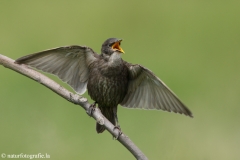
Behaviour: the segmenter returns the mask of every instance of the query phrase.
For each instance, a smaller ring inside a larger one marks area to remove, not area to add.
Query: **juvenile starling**
[[[96,102],[103,115],[112,123],[119,128],[117,113],[117,108],[118,104],[124,107],[131,108],[154,109],[161,110],[183,114],[192,117],[192,113],[166,85],[148,69],[138,64],[134,65],[127,62],[121,59],[121,54],[124,53],[123,49],[120,47],[121,39],[113,38],[108,38],[102,45],[101,54],[95,53],[91,48],[84,46],[78,46],[76,45],[56,48],[36,53],[22,57],[16,60],[16,63],[21,64],[26,64],[34,68],[56,75],[65,82],[69,84],[77,93],[81,95],[88,89],[88,93],[92,99]],[[105,129],[105,127],[97,123],[96,127],[97,133],[102,133]]]

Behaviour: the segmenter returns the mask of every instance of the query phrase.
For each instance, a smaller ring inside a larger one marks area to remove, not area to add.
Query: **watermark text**
[[[50,158],[50,154],[47,153],[43,154],[45,153],[30,154],[26,154],[22,153],[18,154],[10,154],[2,153],[1,156],[1,158],[12,159],[17,159],[15,158],[24,159],[38,159],[42,158],[42,159],[46,158]]]

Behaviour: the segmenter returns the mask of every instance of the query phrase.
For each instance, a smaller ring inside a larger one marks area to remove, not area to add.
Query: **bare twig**
[[[57,94],[67,100],[75,104],[79,105],[86,110],[87,114],[88,113],[90,105],[87,100],[86,98],[70,92],[66,89],[61,86],[57,83],[44,75],[36,71],[29,68],[25,65],[14,64],[14,60],[0,54],[0,64],[7,68],[8,68],[21,74],[38,82],[50,89]],[[146,160],[148,159],[142,152],[126,135],[122,133],[118,138],[117,140],[123,145],[134,155],[136,159],[141,160]],[[116,138],[119,134],[119,130],[115,129],[113,124],[101,114],[100,110],[96,108],[94,112],[93,111],[91,116],[99,123],[99,124],[104,125],[107,130]]]

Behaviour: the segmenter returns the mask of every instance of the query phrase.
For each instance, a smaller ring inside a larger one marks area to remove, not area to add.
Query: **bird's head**
[[[114,55],[119,55],[119,57],[121,53],[124,53],[123,49],[120,46],[121,41],[123,40],[115,38],[114,38],[110,38],[106,40],[102,45],[102,47],[101,52],[103,56],[105,59],[109,59],[113,54],[114,52]]]

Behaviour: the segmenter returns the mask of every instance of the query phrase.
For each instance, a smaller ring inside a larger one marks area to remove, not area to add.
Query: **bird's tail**
[[[114,116],[115,116],[114,112],[114,108],[112,107],[100,107],[99,105],[98,109],[99,108],[104,116],[114,125],[118,124],[117,123]],[[104,126],[97,123],[96,124],[96,129],[97,133],[102,133],[105,129],[105,127]]]

